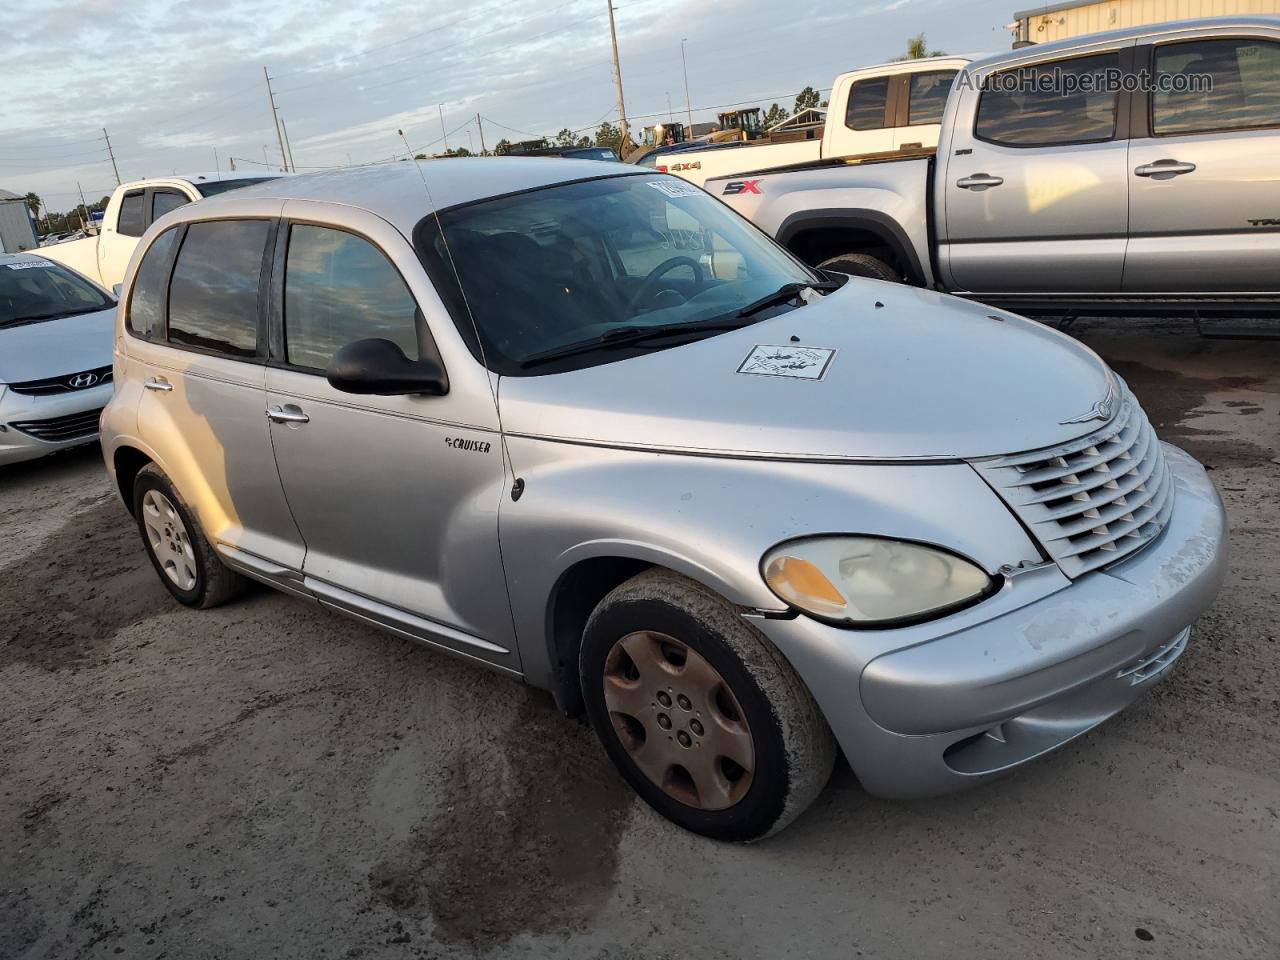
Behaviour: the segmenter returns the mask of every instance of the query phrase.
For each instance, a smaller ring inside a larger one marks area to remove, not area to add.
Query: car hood
[[[110,365],[112,361],[115,311],[114,307],[101,311],[0,329],[0,383],[18,383],[70,374]]]
[[[1118,385],[1104,363],[1087,346],[1042,325],[990,307],[920,289],[855,278],[838,291],[777,317],[697,342],[568,373],[502,378],[499,389],[503,428],[512,434],[604,445],[690,453],[798,459],[968,459],[1041,448],[1081,436],[1099,424],[1083,418]]]

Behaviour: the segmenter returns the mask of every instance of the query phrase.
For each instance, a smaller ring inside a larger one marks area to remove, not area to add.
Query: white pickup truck
[[[796,139],[793,134],[780,142],[765,140],[746,142],[730,147],[718,145],[711,149],[683,151],[659,158],[657,168],[701,185],[709,178],[831,158],[908,152],[936,147],[947,94],[958,71],[971,61],[969,57],[949,56],[888,63],[848,72],[835,78],[824,127],[811,129],[805,139]]]
[[[704,186],[804,260],[825,269],[929,287],[1025,313],[1119,312],[1185,310],[1269,315],[1280,308],[1280,167],[1280,17],[1233,17],[1148,25],[1018,49],[971,64],[956,78],[947,100],[937,156],[824,161],[747,172],[708,181]]]
[[[197,174],[145,179],[122,184],[114,192],[105,211],[99,235],[41,248],[40,255],[70,267],[109,289],[122,282],[126,266],[140,238],[153,221],[173,209],[204,198],[274,178],[280,174],[229,173]]]

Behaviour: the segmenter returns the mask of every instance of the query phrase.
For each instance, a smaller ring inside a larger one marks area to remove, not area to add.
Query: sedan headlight
[[[983,570],[968,561],[943,550],[911,542],[868,537],[830,535],[790,541],[772,549],[762,560],[763,577],[772,591],[788,604],[816,617],[839,625],[877,626],[928,618],[978,599],[990,591],[994,582]]]

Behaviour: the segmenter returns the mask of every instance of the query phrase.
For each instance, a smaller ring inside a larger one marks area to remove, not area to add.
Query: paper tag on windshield
[[[702,192],[700,188],[691,183],[674,178],[661,180],[647,181],[646,184],[672,198],[695,196]]]
[[[50,269],[54,266],[50,261],[24,261],[5,264],[10,270],[43,269]]]
[[[835,348],[819,348],[803,346],[756,345],[738,368],[737,373],[763,376],[784,377],[809,380],[822,380],[836,352]]]

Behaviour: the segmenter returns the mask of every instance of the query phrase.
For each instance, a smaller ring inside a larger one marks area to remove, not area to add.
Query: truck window
[[[164,331],[165,300],[174,251],[180,230],[176,227],[167,230],[153,242],[140,264],[130,296],[126,317],[126,327],[131,333],[146,338],[162,338]]]
[[[128,236],[139,237],[145,232],[146,224],[145,199],[145,191],[139,191],[126,193],[122,200],[118,217],[117,233]]]
[[[154,190],[152,196],[152,220],[157,219],[167,213],[189,202],[186,196],[176,191],[170,190]]]
[[[1152,131],[1156,136],[1200,132],[1280,126],[1280,43],[1242,38],[1187,41],[1158,46],[1155,51],[1155,92],[1152,98]]]
[[[287,257],[284,304],[285,355],[290,364],[317,370],[326,370],[335,351],[348,344],[364,338],[382,338],[396,343],[411,360],[420,358],[416,319],[417,305],[400,274],[383,253],[365,239],[339,230],[307,225],[292,226]]]
[[[957,70],[945,70],[910,74],[909,80],[908,125],[933,124],[940,123],[950,89],[956,74]]]
[[[847,127],[856,130],[882,129],[886,127],[886,110],[890,78],[886,76],[857,81],[850,88],[845,122]]]
[[[1018,70],[994,74],[984,80],[978,107],[974,133],[978,139],[1001,145],[1030,147],[1103,142],[1115,137],[1118,93],[1107,89],[1106,80],[1107,71],[1120,69],[1118,52],[1060,61],[1049,62]]]
[[[168,338],[171,343],[190,346],[239,358],[256,355],[258,334],[258,292],[265,245],[270,225],[266,220],[226,220],[192,223],[179,252],[170,289]]]

